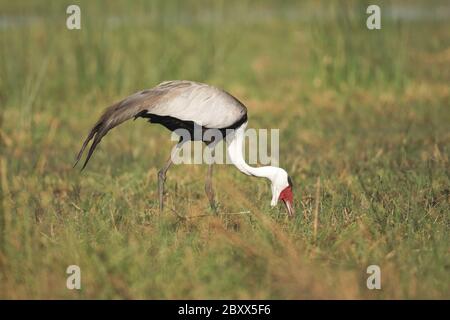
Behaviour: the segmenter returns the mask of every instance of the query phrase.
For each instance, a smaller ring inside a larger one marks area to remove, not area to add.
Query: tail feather
[[[96,148],[102,139],[108,132],[108,131],[129,119],[138,117],[140,113],[145,112],[145,108],[140,105],[125,103],[123,101],[108,107],[91,130],[78,153],[73,168],[77,165],[81,158],[89,142],[93,139],[93,141],[90,147],[85,161],[81,169],[82,170],[85,168]]]
[[[110,129],[110,128],[105,127],[107,128],[103,128],[100,130],[95,134],[95,137],[91,146],[89,149],[88,154],[84,163],[81,169],[82,170],[85,168],[91,157],[93,153],[97,146],[100,142],[103,137]]]
[[[88,136],[83,143],[83,144],[79,152],[76,157],[76,160],[73,166],[74,167],[76,166],[81,158],[84,151],[90,140],[92,140],[98,129],[98,125],[97,125],[92,128]]]
[[[77,165],[90,141],[93,139],[92,144],[89,149],[88,154],[81,170],[85,168],[93,153],[103,137],[113,128],[130,119],[140,117],[147,117],[148,119],[147,113],[155,106],[169,93],[169,89],[173,90],[173,88],[161,88],[157,87],[149,90],[144,90],[136,93],[113,105],[106,109],[89,133],[78,154],[75,161],[74,168]]]

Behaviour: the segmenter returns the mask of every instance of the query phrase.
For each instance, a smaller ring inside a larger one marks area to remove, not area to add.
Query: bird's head
[[[293,217],[295,214],[293,204],[292,181],[287,173],[284,169],[280,168],[275,168],[274,172],[270,179],[272,183],[271,187],[272,193],[272,197],[271,206],[275,207],[280,199],[283,201],[286,207],[287,212],[290,217]]]

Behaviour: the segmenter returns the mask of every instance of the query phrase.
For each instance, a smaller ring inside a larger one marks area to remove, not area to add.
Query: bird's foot
[[[217,215],[219,212],[219,205],[216,201],[212,200],[209,200],[209,205],[211,212]]]

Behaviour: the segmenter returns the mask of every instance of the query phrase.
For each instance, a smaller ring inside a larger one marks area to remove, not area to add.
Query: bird
[[[113,128],[128,120],[140,118],[148,119],[149,123],[157,123],[172,131],[179,129],[184,129],[193,134],[196,125],[204,130],[213,129],[219,130],[221,139],[225,139],[230,160],[239,171],[246,175],[265,178],[270,181],[272,196],[270,204],[273,208],[282,200],[285,205],[288,216],[292,218],[295,214],[293,203],[293,187],[292,180],[283,168],[271,166],[252,167],[245,162],[242,150],[244,142],[244,136],[248,121],[247,109],[245,105],[227,91],[207,84],[184,80],[173,80],[163,82],[152,88],[137,92],[116,103],[105,109],[101,116],[90,130],[76,157],[74,167],[77,165],[90,141],[92,142],[81,170],[86,167],[94,151],[104,136]],[[167,172],[173,163],[172,156],[189,139],[180,137],[180,141],[173,147],[171,155],[158,173],[159,210],[163,212],[164,204],[164,187]],[[212,209],[217,209],[212,182],[213,164],[208,164],[205,186],[205,191]],[[199,138],[208,146],[218,143],[220,139],[213,141],[206,141],[203,136]],[[192,135],[190,140],[195,140]]]

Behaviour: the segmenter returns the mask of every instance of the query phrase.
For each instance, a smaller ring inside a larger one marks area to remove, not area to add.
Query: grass
[[[367,2],[323,2],[218,1],[134,1],[78,1],[82,11],[82,30],[70,31],[65,28],[66,3],[58,1],[0,1],[0,298],[152,298],[248,298],[252,299],[347,298],[378,299],[449,298],[450,130],[449,87],[450,37],[448,17],[440,18],[450,7],[443,1],[424,3],[412,1],[382,2],[382,30],[370,31],[365,28]],[[176,166],[168,172],[166,211],[158,214],[156,174],[173,146],[168,130],[140,121],[127,123],[108,134],[83,174],[71,167],[82,140],[104,107],[136,91],[170,79],[190,79],[220,86],[236,95],[249,108],[250,128],[280,128],[280,163],[291,175],[295,184],[297,218],[287,221],[282,208],[270,209],[270,190],[266,181],[241,175],[234,167],[226,165],[215,167],[214,184],[220,205],[220,215],[211,214],[203,189],[205,165]],[[82,267],[82,290],[66,290],[66,268],[73,263]],[[373,263],[381,267],[382,291],[366,289],[366,268]],[[411,19],[391,13],[400,12],[427,13]]]

